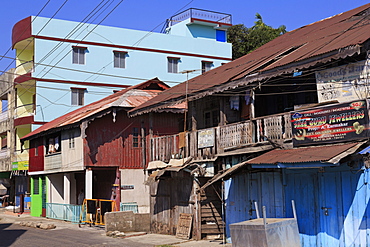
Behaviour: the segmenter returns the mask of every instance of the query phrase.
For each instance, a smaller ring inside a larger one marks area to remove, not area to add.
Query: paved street
[[[107,237],[104,230],[91,229],[87,230],[83,229],[78,229],[78,225],[75,225],[76,229],[64,228],[61,229],[45,230],[28,227],[24,227],[17,224],[4,223],[6,224],[0,224],[0,246],[12,246],[16,247],[31,246],[125,246],[129,247],[142,246],[153,246],[153,244],[149,244],[134,242],[129,239],[122,239]]]
[[[105,228],[96,226],[90,227],[85,225],[80,228],[75,224],[58,220],[34,217],[27,214],[20,215],[19,217],[0,208],[0,247],[7,246],[18,247],[33,246],[114,246],[137,247],[151,247],[165,244],[178,247],[202,247],[221,246],[219,247],[231,246],[231,244],[222,245],[221,241],[209,241],[205,240],[201,241],[182,240],[170,235],[151,234],[139,233],[126,233],[131,237],[123,238],[119,238],[107,237],[105,233]],[[20,222],[41,222],[55,225],[56,229],[45,230],[31,227],[21,226]]]

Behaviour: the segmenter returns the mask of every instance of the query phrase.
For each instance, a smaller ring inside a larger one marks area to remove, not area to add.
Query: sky
[[[80,22],[97,6],[101,3],[108,7],[94,20],[89,22],[97,24],[102,21],[101,25],[113,26],[139,30],[149,31],[153,30],[159,32],[163,27],[165,20],[178,13],[189,8],[196,8],[231,14],[233,24],[243,24],[248,27],[253,26],[256,12],[261,14],[265,23],[276,28],[281,25],[285,25],[289,31],[320,20],[352,9],[368,3],[368,0],[311,0],[307,1],[297,0],[261,0],[257,1],[239,0],[230,0],[226,1],[216,0],[177,0],[173,1],[163,0],[11,0],[1,0],[0,31],[0,74],[5,70],[14,67],[14,62],[10,59],[1,56],[15,57],[14,52],[11,48],[11,31],[13,26],[19,21],[31,15],[35,16],[39,14],[39,16]]]

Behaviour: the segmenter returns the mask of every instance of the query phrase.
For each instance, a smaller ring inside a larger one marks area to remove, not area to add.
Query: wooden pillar
[[[191,101],[191,110],[190,108],[190,106],[188,110],[190,110],[191,121],[191,128],[189,128],[193,131],[197,130],[197,124],[196,115],[196,111],[195,102],[193,101]]]
[[[147,164],[146,157],[147,157],[146,154],[146,136],[144,124],[144,121],[142,121],[141,124],[141,139],[142,155],[142,167],[144,171],[146,168],[146,162]]]
[[[194,208],[193,214],[194,214],[193,228],[194,228],[193,232],[193,236],[195,240],[201,240],[201,216],[200,191],[199,192],[200,187],[196,180],[194,178],[193,180],[193,194],[195,199]]]
[[[149,113],[149,130],[148,135],[149,133],[149,138],[148,149],[150,153],[149,154],[149,161],[152,161],[156,159],[156,157],[154,157],[154,151],[155,151],[153,143],[153,112]]]
[[[250,119],[254,119],[255,117],[255,92],[252,88],[250,98],[251,98],[250,101],[251,99],[250,110]]]
[[[217,125],[222,126],[226,124],[225,105],[225,102],[223,97],[220,97],[219,104],[220,111],[219,112],[220,117],[219,122],[219,124]]]
[[[89,168],[85,170],[85,198],[88,199],[93,199],[93,170],[90,168]]]

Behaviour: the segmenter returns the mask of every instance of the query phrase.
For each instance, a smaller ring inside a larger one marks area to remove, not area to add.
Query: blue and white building
[[[98,100],[118,90],[158,77],[162,81],[171,86],[175,85],[208,70],[219,66],[230,61],[232,56],[231,45],[226,42],[227,30],[231,25],[231,15],[195,9],[190,9],[171,18],[164,33],[154,33],[115,27],[39,17],[27,17],[14,25],[12,35],[12,45],[16,52],[16,76],[15,81],[16,95],[14,124],[16,129],[16,150],[21,150],[19,139],[39,126],[81,106]],[[12,167],[17,168],[18,162],[25,162],[29,159],[27,151],[17,154]],[[194,69],[196,71],[187,75],[179,72]]]

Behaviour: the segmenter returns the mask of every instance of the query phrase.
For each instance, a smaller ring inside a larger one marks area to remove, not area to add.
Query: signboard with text
[[[209,129],[199,130],[198,133],[198,148],[201,149],[199,148],[213,147],[215,142],[215,129],[211,128]]]
[[[320,71],[316,71],[315,74],[317,86],[318,100],[320,102],[326,102],[336,100],[339,102],[345,102],[364,99],[370,97],[370,88],[369,84],[370,80],[370,60],[364,60],[357,62],[344,65]]]
[[[12,162],[12,169],[13,171],[18,170],[28,170],[29,165],[28,161],[20,161],[16,162]]]
[[[292,112],[291,117],[293,140],[293,146],[307,145],[321,143],[328,143],[365,138],[368,136],[369,122],[367,105],[365,100],[351,102],[338,104],[302,111]]]

